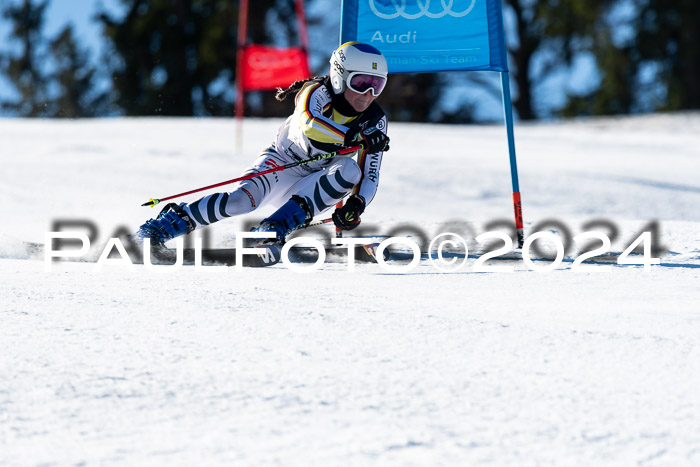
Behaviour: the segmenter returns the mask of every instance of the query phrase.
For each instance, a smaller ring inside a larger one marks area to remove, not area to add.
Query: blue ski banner
[[[372,44],[386,56],[390,73],[456,71],[475,70],[508,71],[503,25],[501,0],[342,0],[341,42],[358,41]]]

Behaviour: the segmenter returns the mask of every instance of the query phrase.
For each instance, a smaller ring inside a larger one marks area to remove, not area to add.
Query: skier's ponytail
[[[292,84],[286,89],[278,88],[275,96],[276,100],[280,101],[284,101],[288,96],[292,94],[296,94],[306,83],[313,81],[321,82],[327,77],[323,76],[317,76],[310,78],[296,81]]]

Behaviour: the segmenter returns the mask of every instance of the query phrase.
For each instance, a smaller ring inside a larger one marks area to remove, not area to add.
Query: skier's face
[[[372,92],[366,92],[362,94],[357,93],[348,88],[344,91],[344,95],[349,104],[358,112],[362,112],[366,110],[375,99]]]

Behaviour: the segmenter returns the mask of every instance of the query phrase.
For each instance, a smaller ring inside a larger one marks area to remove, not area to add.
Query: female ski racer
[[[360,216],[376,194],[383,151],[388,151],[387,120],[383,111],[375,101],[386,85],[388,72],[386,60],[379,50],[369,44],[348,41],[331,54],[329,75],[295,82],[286,90],[278,89],[277,100],[283,100],[292,93],[296,93],[294,112],[279,129],[274,143],[261,154],[244,174],[259,172],[359,144],[365,148],[359,152],[357,163],[352,157],[338,157],[317,161],[242,181],[232,192],[211,194],[189,204],[168,203],[155,219],[148,220],[135,235],[139,239],[150,238],[153,243],[162,244],[169,240],[226,218],[245,214],[267,205],[280,208],[261,222],[256,231],[276,233],[274,241],[282,244],[291,232],[310,223],[313,218],[348,197],[344,205],[333,212],[332,220],[339,229],[350,230],[360,225]]]

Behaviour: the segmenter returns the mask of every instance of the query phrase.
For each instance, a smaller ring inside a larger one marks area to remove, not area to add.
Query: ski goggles
[[[350,90],[360,94],[364,94],[371,90],[374,97],[378,97],[386,85],[387,79],[384,77],[366,74],[359,72],[352,72],[347,79],[347,85]]]

